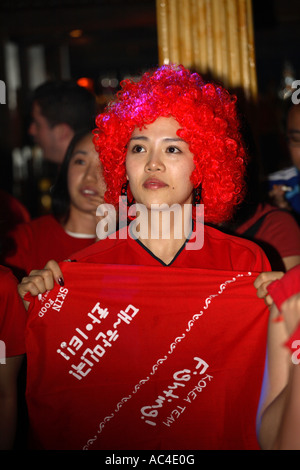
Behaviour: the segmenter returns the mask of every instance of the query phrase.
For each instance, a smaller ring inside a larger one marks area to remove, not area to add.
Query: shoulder
[[[60,226],[59,222],[57,221],[53,215],[50,214],[48,215],[41,216],[35,219],[28,223],[26,223],[30,225],[33,227],[41,227],[58,226],[56,225]]]
[[[17,284],[17,280],[16,282],[15,279],[10,269],[7,267],[0,265],[0,274],[1,284],[3,280],[8,283],[15,284],[13,285]]]
[[[2,303],[6,298],[6,300],[12,297],[17,299],[19,302],[19,296],[17,290],[18,281],[17,280],[12,271],[8,268],[1,265],[0,268],[0,291]]]
[[[247,250],[256,252],[257,250],[261,250],[257,245],[257,244],[251,241],[236,235],[229,234],[218,229],[210,226],[205,226],[205,236],[209,238],[212,242],[225,244],[230,247],[235,248],[239,248],[242,250]]]
[[[60,225],[54,217],[55,216],[49,215],[44,215],[46,216],[41,216],[37,218],[30,221],[18,224],[10,233],[10,235],[26,233],[27,232],[34,232],[38,230],[48,230],[53,227],[60,226]]]
[[[111,253],[112,257],[114,252],[127,247],[128,243],[127,242],[127,226],[126,228],[111,235],[105,239],[96,241],[96,242],[84,249],[72,254],[71,261],[75,261],[96,263],[102,261],[106,255]]]
[[[270,265],[267,257],[263,250],[256,243],[242,237],[228,234],[210,226],[205,226],[204,243],[215,255],[215,257],[219,256],[223,260],[227,260],[235,270],[236,267],[259,272],[264,271],[270,271]],[[216,258],[216,263],[219,262]]]
[[[282,257],[296,254],[299,255],[300,245],[300,228],[296,220],[292,214],[287,211],[280,209],[274,209],[271,205],[271,208],[265,216],[262,224],[257,232],[256,238],[264,241],[275,247]]]
[[[257,232],[262,228],[276,226],[280,226],[286,232],[287,228],[294,229],[298,232],[299,231],[299,227],[296,220],[292,214],[288,211],[274,206],[270,204],[266,203],[267,204],[260,204],[258,207],[256,212],[251,219],[244,224],[239,228],[238,233],[242,233],[244,229],[255,224],[256,223],[260,223]]]
[[[292,214],[286,210],[285,210],[271,206],[272,205],[267,205],[267,209],[265,212],[265,220],[274,222],[279,223],[285,226],[287,224],[295,226],[299,227],[297,223],[297,222]]]

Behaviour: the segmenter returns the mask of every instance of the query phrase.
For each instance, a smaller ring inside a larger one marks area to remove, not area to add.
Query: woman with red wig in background
[[[97,119],[94,141],[102,163],[107,189],[103,211],[108,212],[119,206],[120,195],[128,203],[132,221],[117,232],[72,256],[71,261],[58,264],[51,259],[41,271],[34,271],[19,284],[19,292],[29,310],[27,329],[28,381],[27,398],[34,443],[37,448],[54,449],[258,449],[255,432],[255,418],[263,372],[268,314],[263,301],[256,297],[253,282],[258,273],[271,269],[262,250],[252,242],[222,233],[205,223],[218,224],[230,218],[235,208],[243,199],[246,156],[236,109],[236,99],[220,86],[210,83],[181,66],[169,65],[145,73],[137,83],[126,79],[115,99]],[[204,223],[198,211],[204,207]]]

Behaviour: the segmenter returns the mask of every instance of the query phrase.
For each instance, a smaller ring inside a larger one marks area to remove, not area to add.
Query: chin
[[[144,205],[148,211],[161,212],[166,212],[174,206],[181,206],[180,204],[175,202],[157,201],[151,201],[151,202],[144,204]]]

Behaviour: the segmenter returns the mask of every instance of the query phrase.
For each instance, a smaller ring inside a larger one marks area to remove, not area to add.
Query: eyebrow
[[[81,150],[79,149],[77,150],[72,153],[72,157],[73,157],[78,154],[82,154],[85,155],[88,153],[84,150]]]
[[[186,141],[178,137],[169,137],[171,138],[166,138],[162,139],[163,141],[168,142],[180,142],[187,143]],[[145,136],[134,136],[130,138],[129,141],[134,140],[140,140],[145,141],[149,140],[149,138]]]
[[[300,134],[300,130],[296,129],[291,129],[287,131],[287,134],[291,134],[298,133]]]

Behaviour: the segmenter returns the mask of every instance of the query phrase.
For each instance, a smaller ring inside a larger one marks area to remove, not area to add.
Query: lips
[[[154,190],[163,188],[168,186],[167,184],[160,180],[154,178],[150,178],[143,183],[143,187],[147,189],[151,189]]]

